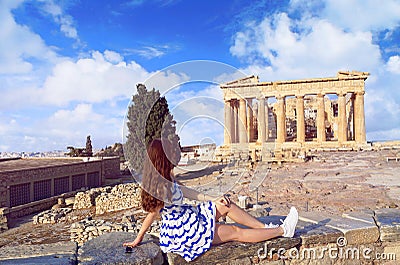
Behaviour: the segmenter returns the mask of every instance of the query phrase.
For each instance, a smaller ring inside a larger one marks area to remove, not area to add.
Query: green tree
[[[91,141],[90,136],[91,135],[87,136],[86,143],[86,156],[91,157],[93,156],[92,144]]]
[[[164,141],[168,141],[171,146],[173,147],[169,156],[172,162],[176,164],[179,162],[180,156],[180,150],[179,137],[176,133],[175,122],[172,115],[170,113],[165,97],[161,97],[159,91],[154,89],[148,91],[143,84],[137,84],[137,94],[133,95],[131,104],[128,109],[127,122],[128,132],[126,142],[124,148],[125,157],[129,162],[131,167],[137,172],[142,172],[143,164],[147,145],[155,138],[160,138]]]

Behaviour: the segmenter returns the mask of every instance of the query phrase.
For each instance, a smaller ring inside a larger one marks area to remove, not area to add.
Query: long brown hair
[[[165,201],[171,198],[171,184],[172,180],[171,176],[174,165],[168,158],[167,153],[171,150],[168,141],[162,141],[159,139],[153,139],[147,147],[147,153],[143,169],[141,200],[142,208],[148,212],[154,212],[155,210],[163,207]]]

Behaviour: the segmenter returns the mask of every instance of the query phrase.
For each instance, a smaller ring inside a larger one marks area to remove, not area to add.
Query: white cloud
[[[46,131],[46,135],[50,138],[56,141],[58,146],[65,146],[69,145],[78,146],[84,146],[86,137],[87,135],[91,135],[93,145],[99,148],[109,144],[110,139],[116,139],[113,141],[120,141],[122,121],[111,115],[103,115],[96,112],[91,104],[79,103],[72,109],[60,109],[50,116],[44,123],[44,128],[42,128],[40,134],[42,134]]]
[[[396,74],[400,74],[400,56],[396,55],[397,56],[391,56],[388,61],[386,66],[388,71]]]
[[[322,16],[339,26],[343,28],[355,31],[362,31],[391,30],[399,26],[400,20],[400,2],[396,0],[388,0],[384,1],[378,0],[325,0],[325,7],[323,11]]]
[[[271,17],[267,17],[260,23],[256,25],[252,24],[236,34],[234,44],[231,48],[231,54],[248,61],[250,68],[243,71],[247,72],[261,69],[260,77],[271,80],[282,79],[288,79],[334,75],[339,69],[355,69],[366,71],[373,69],[379,64],[380,56],[379,46],[372,43],[372,34],[367,32],[346,32],[325,20],[307,17],[299,21],[290,19],[286,13],[277,13]]]
[[[133,49],[133,48],[124,49],[125,56],[126,55],[138,55],[144,58],[148,59],[159,58],[165,55],[169,52],[178,50],[180,48],[176,45],[165,44],[163,45],[144,46],[141,48],[137,48]]]
[[[148,90],[151,89],[155,88],[155,89],[160,91],[161,95],[162,95],[186,82],[190,80],[190,78],[187,74],[170,70],[163,70],[155,72],[151,75],[143,82],[146,86]]]
[[[385,1],[375,0],[322,0],[291,0],[289,4],[289,12],[293,14],[301,13],[303,17],[314,16],[320,17],[341,28],[351,31],[369,31],[392,30],[399,26],[400,18],[400,2],[396,0],[389,0]]]
[[[218,144],[222,144],[223,136],[223,113],[224,105],[222,92],[218,85],[208,85],[203,88],[195,90],[188,84],[179,87],[173,90],[169,91],[166,95],[171,112],[177,122],[176,127],[180,137],[182,145],[190,145],[199,144],[200,139],[208,138],[212,139]]]
[[[124,58],[118,53],[114,51],[106,50],[104,52],[104,56],[106,60],[110,62],[115,64],[118,63],[122,62]]]
[[[64,12],[60,5],[58,5],[52,0],[41,0],[44,4],[43,9],[43,11],[51,15],[54,21],[55,22],[60,25],[60,30],[66,37],[74,39],[79,40],[78,35],[78,33],[76,27],[74,26],[74,22],[73,18],[69,15],[64,13]]]
[[[181,144],[182,146],[202,144],[205,139],[207,139],[207,143],[213,142],[220,146],[223,142],[223,124],[213,119],[201,117],[192,120],[187,123],[182,127],[180,127],[178,132],[181,139]]]
[[[0,43],[0,74],[20,74],[29,73],[34,70],[34,66],[31,61],[31,58],[43,63],[52,62],[56,62],[58,59],[58,55],[54,52],[52,48],[48,47],[40,36],[34,33],[26,26],[17,24],[11,12],[15,8],[23,1],[0,1],[0,24],[2,25],[0,28],[0,39],[2,40]]]
[[[67,128],[72,125],[76,124],[80,125],[85,122],[89,122],[94,121],[96,122],[101,121],[102,117],[101,115],[94,113],[92,109],[92,105],[88,104],[78,104],[74,110],[58,110],[49,118],[49,122],[56,125],[56,127]]]
[[[259,75],[261,81],[267,81],[335,76],[337,70],[353,70],[366,71],[371,73],[366,83],[365,107],[368,137],[381,137],[384,133],[388,136],[400,129],[399,113],[400,109],[400,94],[396,86],[400,81],[400,55],[394,55],[385,63],[381,53],[384,48],[379,46],[377,31],[389,32],[399,26],[400,18],[399,8],[400,2],[390,1],[332,1],[328,0],[324,2],[312,1],[305,5],[303,0],[292,0],[290,6],[289,13],[280,12],[269,15],[259,22],[251,21],[234,35],[234,42],[230,50],[232,54],[248,64],[242,70],[247,73]],[[398,138],[398,133],[392,136]]]
[[[122,98],[129,98],[135,91],[135,84],[146,80],[149,74],[143,67],[133,61],[128,63],[121,61],[122,57],[118,56],[119,54],[115,52],[107,51],[103,54],[95,50],[90,58],[83,58],[76,61],[69,60],[59,63],[54,67],[52,75],[47,78],[41,91],[42,99],[44,103],[52,105],[65,105],[72,101],[95,102],[100,102]]]

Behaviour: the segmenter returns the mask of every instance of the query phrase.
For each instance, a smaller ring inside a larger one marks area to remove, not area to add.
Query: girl
[[[298,218],[297,210],[292,206],[288,215],[281,225],[265,225],[230,201],[228,197],[214,198],[184,186],[179,186],[172,174],[173,164],[168,157],[168,149],[164,150],[162,140],[156,139],[151,142],[147,149],[148,156],[144,164],[142,186],[141,201],[143,209],[148,213],[135,240],[123,244],[124,246],[135,247],[141,242],[146,232],[154,220],[160,215],[162,222],[159,236],[161,249],[164,253],[173,252],[179,254],[187,261],[191,261],[198,257],[206,251],[213,245],[229,241],[252,242],[258,242],[281,236],[288,237],[293,237]],[[250,228],[245,229],[234,225],[220,224],[215,223],[222,217],[227,215],[236,222]],[[202,202],[195,206],[183,204],[183,197]]]

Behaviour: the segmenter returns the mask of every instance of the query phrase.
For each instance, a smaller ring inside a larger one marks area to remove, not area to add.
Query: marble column
[[[318,94],[317,97],[317,122],[316,120],[317,126],[317,141],[320,142],[326,141],[325,122],[325,110],[324,95],[322,94]]]
[[[347,141],[347,128],[346,109],[346,93],[342,93],[338,95],[338,140],[339,142],[343,142]]]
[[[269,138],[269,112],[268,97],[266,97],[265,100],[265,138],[267,142]]]
[[[286,138],[286,124],[285,105],[285,98],[282,96],[277,96],[277,139],[277,143],[281,143],[285,142]]]
[[[252,98],[248,98],[250,99],[247,99],[247,126],[248,142],[252,142],[254,138],[253,118],[252,100]]]
[[[265,98],[263,97],[259,98],[258,99],[258,118],[257,116],[258,122],[258,137],[257,142],[262,143],[264,143],[266,140],[266,127],[265,120],[266,122],[265,115]]]
[[[231,109],[231,105],[230,100],[225,100],[224,103],[224,127],[225,125],[224,132],[224,145],[230,145],[232,141],[231,139],[232,135],[232,128],[231,123],[232,125]]]
[[[247,133],[246,129],[247,125],[246,108],[246,100],[242,98],[239,101],[239,119],[238,123],[239,135],[239,143],[247,143]]]
[[[306,142],[305,141],[305,124],[304,105],[304,97],[302,94],[301,96],[297,96],[296,104],[297,118],[296,123],[297,121],[297,142],[302,143]]]
[[[237,105],[237,101],[236,99],[232,99],[231,102],[232,120],[231,124],[232,124],[231,130],[232,134],[232,143],[237,143],[238,141],[238,120],[238,114],[237,109],[238,111]]]
[[[364,97],[365,91],[360,91],[362,92],[356,92],[355,95],[355,106],[354,110],[355,136],[355,141],[358,143],[366,143],[366,135],[365,122],[364,101]]]

